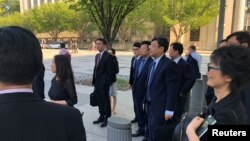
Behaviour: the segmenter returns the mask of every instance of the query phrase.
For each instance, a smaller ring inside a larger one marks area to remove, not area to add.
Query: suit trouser
[[[136,115],[136,116],[138,123],[138,128],[139,126],[138,132],[143,133],[145,133],[146,117],[147,119],[146,114],[143,108],[143,106],[144,98],[139,96],[138,92],[136,95],[135,104],[134,102],[135,106],[136,110],[135,109]]]
[[[188,99],[188,97],[178,97],[176,110],[174,115],[177,123],[179,123],[181,119],[182,115],[183,114],[188,111],[186,109],[187,104],[186,106],[186,104]]]
[[[96,96],[99,110],[100,116],[100,117],[105,119],[105,120],[109,117],[111,116],[111,109],[110,105],[109,92],[109,87],[107,88],[95,88]]]
[[[161,116],[163,117],[157,117],[153,114],[152,110],[153,111],[157,109],[153,109],[150,103],[151,102],[147,102],[147,106],[148,120],[148,125],[149,137],[149,141],[155,141],[155,130],[162,125],[163,125],[165,120],[164,119],[164,115]]]
[[[137,110],[136,106],[137,98],[135,93],[132,88],[132,94],[133,102],[133,106],[135,114],[135,118],[137,121],[137,115],[136,112],[137,114],[136,110]]]

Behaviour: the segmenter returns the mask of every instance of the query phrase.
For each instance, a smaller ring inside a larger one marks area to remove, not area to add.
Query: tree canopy
[[[79,0],[78,4],[76,4],[82,6],[80,7],[85,7],[88,11],[90,13],[91,17],[96,24],[102,35],[108,42],[108,46],[111,47],[114,40],[123,21],[128,14],[146,0],[96,0]],[[75,0],[70,0],[73,1]]]
[[[51,4],[45,4],[38,8],[33,9],[30,13],[27,13],[26,20],[27,21],[29,21],[28,26],[31,29],[36,32],[47,32],[51,35],[54,40],[56,40],[60,32],[71,28],[72,19],[74,15],[74,11],[70,9],[69,10],[69,5],[62,2],[57,2],[59,3]]]
[[[19,0],[0,0],[0,15],[3,15],[15,12],[19,12],[20,10],[20,5]]]
[[[219,4],[218,0],[158,0],[161,1],[161,6],[159,5],[163,10],[162,13],[161,13],[166,25],[171,27],[171,29],[175,35],[177,42],[181,37],[182,35],[191,29],[196,29],[208,23],[214,18],[218,15],[219,8]]]

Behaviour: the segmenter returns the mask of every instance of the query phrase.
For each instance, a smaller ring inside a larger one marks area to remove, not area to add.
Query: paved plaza
[[[93,87],[80,85],[76,85],[76,87],[78,98],[78,103],[76,106],[82,113],[84,111],[83,120],[87,135],[87,141],[107,141],[107,128],[101,128],[100,125],[93,125],[92,122],[97,119],[99,115],[97,107],[91,107],[89,104],[89,94],[93,91]],[[72,54],[72,66],[75,76],[78,77],[83,75],[87,75],[91,76],[93,72],[94,64],[94,58],[97,51],[86,51],[80,50],[78,54]],[[131,120],[134,118],[134,114],[132,105],[132,101],[131,90],[126,91],[118,91],[117,97],[118,101],[116,109],[116,114],[113,116],[121,116]],[[44,49],[43,52],[44,61],[45,69],[45,79],[44,77],[45,85],[45,97],[49,102],[48,91],[51,84],[51,80],[54,75],[51,71],[50,67],[53,56],[59,53],[59,50],[49,49]],[[129,75],[130,63],[132,55],[132,52],[119,52],[118,50],[117,55],[120,70],[119,75],[126,77],[130,76]],[[205,74],[207,69],[206,65],[209,61],[210,52],[205,51],[201,52],[203,58],[202,63],[201,70],[202,74]],[[132,128],[132,132],[135,132],[137,129],[137,125],[133,123]],[[141,141],[143,137],[133,138],[133,141]]]

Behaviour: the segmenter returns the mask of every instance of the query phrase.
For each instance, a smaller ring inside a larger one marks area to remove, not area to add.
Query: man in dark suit
[[[195,59],[189,54],[186,59],[187,62],[189,63],[194,74],[196,79],[200,79],[201,77],[201,72],[200,74],[198,63],[196,59]]]
[[[40,98],[43,99],[45,98],[44,91],[44,78],[45,68],[43,64],[42,65],[38,73],[33,82],[32,87],[33,90],[35,94],[39,95]]]
[[[150,68],[148,76],[146,97],[147,103],[148,121],[149,135],[150,141],[155,141],[155,134],[156,134],[155,130],[159,127],[164,125],[165,120],[167,124],[173,117],[175,109],[176,101],[178,93],[177,86],[178,75],[177,64],[165,56],[165,54],[168,49],[169,43],[167,39],[162,37],[157,37],[152,40],[150,50],[150,54],[154,60]]]
[[[135,111],[139,128],[135,134],[132,134],[133,137],[143,136],[145,132],[146,120],[146,116],[145,114],[143,105],[144,103],[146,92],[146,83],[147,79],[148,71],[153,59],[150,56],[149,48],[150,44],[150,41],[143,41],[141,42],[140,53],[140,60],[139,68],[136,70],[135,77],[133,85],[133,93],[135,97],[134,103],[135,105],[136,110]]]
[[[238,32],[234,32],[227,36],[226,41],[227,39],[227,44],[230,45],[240,45],[244,47],[249,48],[250,46],[250,36],[249,32],[245,31],[236,31]],[[250,124],[250,84],[248,84],[244,90],[243,90],[241,94],[241,98],[245,107],[247,114],[247,124]]]
[[[94,69],[93,78],[92,84],[94,85],[94,92],[96,95],[100,116],[99,117],[96,121],[93,121],[93,124],[96,124],[103,123],[99,126],[103,127],[106,127],[107,125],[107,117],[108,119],[111,115],[111,111],[109,95],[109,87],[111,86],[112,82],[113,75],[115,75],[115,73],[113,67],[113,58],[106,50],[107,41],[102,38],[98,38],[95,42],[96,47],[99,52],[95,57],[95,65]]]
[[[181,43],[175,42],[170,45],[169,54],[170,58],[177,64],[179,73],[178,90],[177,104],[176,107],[175,116],[177,120],[176,122],[177,124],[180,120],[182,114],[187,111],[185,105],[186,107],[187,100],[189,96],[189,93],[194,84],[195,83],[196,79],[193,72],[191,67],[182,57],[183,50],[183,46]]]
[[[139,51],[140,47],[141,44],[139,42],[135,42],[133,45],[133,51],[134,55],[131,60],[130,73],[129,81],[130,87],[131,89],[133,86],[134,78],[136,66],[139,66],[136,64],[138,64],[140,57]],[[135,104],[135,95],[133,91],[133,90],[132,88],[132,93],[134,106],[135,118],[130,122],[134,123],[137,122],[136,112],[135,111],[136,111]]]
[[[1,58],[0,65],[0,123],[0,141],[19,141],[17,140],[29,141],[86,141],[85,131],[82,120],[81,113],[77,109],[70,107],[44,101],[37,95],[32,92],[32,82],[39,71],[42,64],[42,53],[38,39],[36,38],[34,34],[24,28],[11,26],[12,27],[4,27],[0,28],[0,54]]]

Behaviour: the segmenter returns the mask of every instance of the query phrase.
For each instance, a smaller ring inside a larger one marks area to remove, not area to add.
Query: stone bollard
[[[107,137],[107,141],[132,141],[132,136],[131,125],[131,121],[125,118],[116,116],[115,116],[108,118]]]

